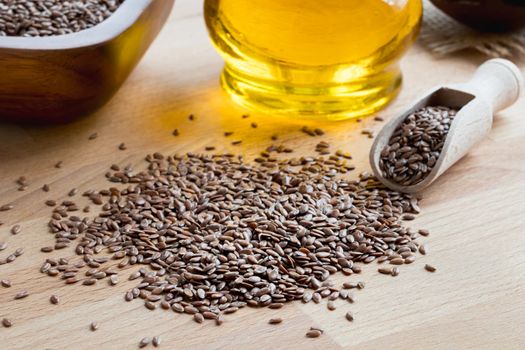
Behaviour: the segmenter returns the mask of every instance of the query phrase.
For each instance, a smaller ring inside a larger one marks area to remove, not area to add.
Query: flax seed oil
[[[346,119],[373,113],[383,107],[397,94],[401,80],[398,61],[407,48],[414,40],[418,31],[422,11],[421,0],[205,0],[205,18],[212,41],[226,63],[221,79],[222,86],[238,103],[267,112],[338,119]]]

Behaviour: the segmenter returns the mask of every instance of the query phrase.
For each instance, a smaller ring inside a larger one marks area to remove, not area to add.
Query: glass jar
[[[419,27],[422,10],[421,0],[205,0],[205,18],[212,41],[226,63],[221,79],[222,87],[240,104],[271,113],[283,113],[293,116],[322,116],[331,119],[344,119],[370,114],[380,109],[396,95],[400,86],[401,76],[397,61],[415,39]]]

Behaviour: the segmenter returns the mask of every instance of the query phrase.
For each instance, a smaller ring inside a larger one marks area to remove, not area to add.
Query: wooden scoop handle
[[[518,98],[521,92],[524,88],[524,82],[522,73],[516,65],[509,61],[504,59],[491,59],[482,64],[476,71],[470,81],[459,86],[465,91],[473,94],[478,98],[484,99],[492,108],[494,113],[506,108],[513,104]]]

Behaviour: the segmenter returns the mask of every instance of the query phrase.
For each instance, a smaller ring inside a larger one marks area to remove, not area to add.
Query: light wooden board
[[[325,305],[293,303],[278,311],[247,308],[228,318],[221,328],[211,323],[197,324],[189,317],[162,310],[148,311],[141,301],[124,302],[123,292],[136,283],[126,281],[111,289],[102,284],[91,287],[66,286],[60,281],[40,274],[37,269],[46,256],[38,249],[55,241],[45,228],[51,210],[42,203],[47,199],[64,199],[71,188],[87,189],[109,187],[103,175],[112,163],[141,165],[145,153],[157,151],[168,153],[202,150],[207,145],[252,156],[270,143],[270,135],[278,133],[282,142],[295,148],[298,154],[311,154],[319,139],[306,136],[298,131],[305,122],[251,113],[250,119],[240,119],[245,110],[234,105],[220,89],[217,82],[222,63],[209,42],[202,17],[202,1],[179,0],[169,22],[138,68],[111,102],[98,113],[68,125],[41,127],[0,124],[0,204],[15,202],[16,209],[1,214],[0,241],[6,240],[10,247],[0,254],[0,259],[19,247],[25,247],[25,254],[12,264],[0,266],[0,278],[10,278],[14,284],[10,289],[0,288],[0,318],[9,317],[15,323],[11,329],[0,328],[0,349],[135,349],[143,336],[162,335],[164,349],[320,349],[405,349],[523,349],[525,345],[525,192],[525,98],[497,116],[492,134],[423,194],[422,213],[410,226],[430,228],[429,254],[403,269],[396,279],[378,275],[375,263],[366,267],[361,276],[336,277],[335,282],[363,280],[367,287],[358,293],[355,305],[339,302],[337,311],[327,311]],[[441,82],[457,82],[468,78],[482,58],[465,54],[436,60],[416,45],[403,61],[405,82],[401,95],[381,116],[389,118],[428,88]],[[352,152],[358,169],[368,170],[367,154],[372,141],[359,133],[362,128],[378,129],[383,124],[367,118],[364,122],[317,123],[327,132],[326,137],[334,146]],[[315,340],[305,338],[304,333],[312,324],[321,326],[326,334]],[[24,192],[17,191],[14,181],[22,174],[28,178],[31,186]],[[32,294],[24,300],[13,301],[14,294],[24,288]],[[51,293],[61,295],[62,303],[55,307],[48,302]],[[277,315],[285,320],[280,326],[267,325],[268,319]],[[8,229],[16,223],[22,224],[22,232],[14,237]],[[423,270],[424,263],[431,263],[439,269],[434,275]],[[350,309],[357,319],[351,325],[343,316]],[[95,333],[89,330],[90,321],[98,321],[101,327]],[[47,194],[38,188],[48,182],[53,190]],[[231,146],[229,141],[242,138],[243,145]],[[116,146],[125,141],[129,148],[120,152]],[[95,141],[86,140],[93,131],[100,134]],[[223,131],[235,131],[229,140],[223,137]],[[170,134],[177,127],[182,135],[176,138]],[[64,167],[56,170],[53,165],[61,159]],[[186,120],[189,113],[197,115],[194,122]],[[256,130],[249,126],[254,120],[260,125]],[[63,251],[50,255],[63,256],[72,253]],[[130,270],[121,273],[121,279],[126,280]]]

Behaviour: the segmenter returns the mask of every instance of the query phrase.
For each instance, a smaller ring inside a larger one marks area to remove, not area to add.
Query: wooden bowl
[[[479,30],[484,31],[506,31],[525,27],[525,0],[471,0],[467,1],[449,0],[431,0],[433,4],[447,14],[460,22]]]
[[[57,36],[43,37],[0,37],[0,119],[21,122],[65,122],[94,111],[106,103],[119,88],[136,65],[164,25],[175,0],[127,0],[109,18],[94,27],[75,33]]]

